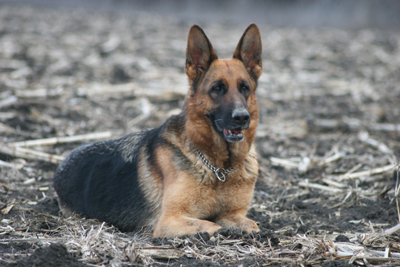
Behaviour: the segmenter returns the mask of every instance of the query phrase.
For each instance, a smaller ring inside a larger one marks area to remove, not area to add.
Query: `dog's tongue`
[[[240,134],[242,131],[242,129],[238,128],[240,129],[231,129],[231,132],[235,134]]]
[[[223,129],[223,133],[226,135],[229,135],[229,131],[227,129]]]

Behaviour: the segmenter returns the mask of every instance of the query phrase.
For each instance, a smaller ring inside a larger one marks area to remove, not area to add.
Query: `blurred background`
[[[365,27],[384,28],[400,28],[400,1],[382,0],[378,1],[374,0],[274,0],[207,0],[203,1],[191,0],[150,0],[146,1],[136,0],[71,0],[67,1],[59,0],[0,0],[0,3],[29,4],[40,6],[82,8],[90,10],[102,10],[132,13],[143,11],[158,13],[164,15],[169,15],[186,20],[207,21],[211,20],[231,22],[248,22],[265,23],[277,26],[322,27],[359,28]]]

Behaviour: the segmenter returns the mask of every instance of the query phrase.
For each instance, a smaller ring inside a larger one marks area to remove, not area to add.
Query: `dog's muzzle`
[[[229,142],[239,142],[243,141],[244,137],[243,134],[244,130],[248,128],[249,127],[250,119],[250,115],[246,108],[238,108],[233,110],[231,120],[230,118],[230,123],[222,123],[221,121],[217,120],[215,122],[215,126],[216,124],[218,130],[222,132],[224,138]]]

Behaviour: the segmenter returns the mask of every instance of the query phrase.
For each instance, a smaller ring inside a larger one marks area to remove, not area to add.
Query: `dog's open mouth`
[[[225,139],[229,142],[239,142],[243,140],[243,129],[241,128],[236,128],[234,129],[223,129],[223,134]]]
[[[219,132],[224,139],[229,142],[240,142],[244,140],[244,136],[243,134],[245,129],[249,128],[247,127],[240,127],[228,129],[226,128],[230,126],[228,126],[222,123],[222,120],[213,120],[213,125],[216,131]]]

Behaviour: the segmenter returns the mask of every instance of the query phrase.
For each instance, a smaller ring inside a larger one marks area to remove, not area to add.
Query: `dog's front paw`
[[[227,228],[238,228],[244,230],[249,233],[253,231],[259,232],[259,228],[256,223],[252,220],[247,218],[246,217],[237,215],[238,216],[232,216],[221,219],[216,222],[217,224]]]
[[[242,224],[238,227],[244,230],[249,233],[251,233],[253,231],[258,232],[260,231],[258,226],[257,225],[253,220],[246,218],[245,219],[247,220],[243,220]]]
[[[170,238],[178,236],[182,236],[193,235],[200,232],[208,232],[211,236],[215,232],[219,230],[222,226],[209,221],[192,218],[181,216],[175,216],[177,217],[162,218],[157,224],[153,232],[153,237],[163,237]]]

